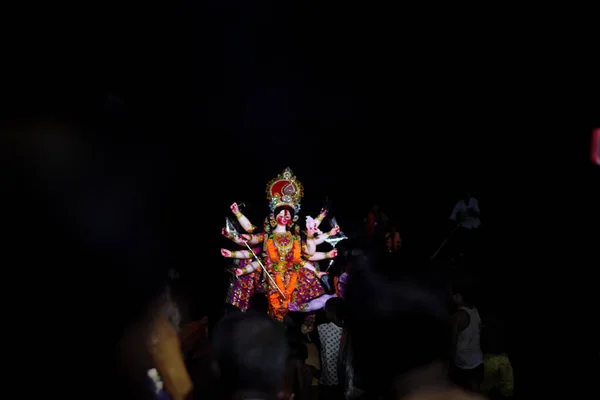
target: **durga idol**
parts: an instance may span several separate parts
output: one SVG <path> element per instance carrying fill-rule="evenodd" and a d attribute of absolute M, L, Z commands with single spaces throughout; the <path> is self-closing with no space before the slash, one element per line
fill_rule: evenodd
<path fill-rule="evenodd" d="M 264 277 L 265 291 L 269 301 L 269 315 L 281 321 L 289 311 L 311 312 L 332 296 L 326 294 L 319 280 L 326 273 L 318 271 L 312 262 L 335 256 L 337 252 L 307 254 L 304 250 L 306 246 L 301 237 L 297 214 L 300 209 L 300 202 L 304 194 L 303 186 L 288 167 L 267 185 L 267 198 L 271 212 L 264 222 L 264 233 L 243 234 L 241 239 L 251 246 L 262 244 L 263 248 L 261 255 L 266 271 L 272 278 Z M 250 274 L 262 267 L 257 260 L 235 270 L 235 274 L 240 277 Z M 249 259 L 253 257 L 249 250 L 244 250 L 232 252 L 226 249 L 221 249 L 222 256 L 230 258 Z M 248 231 L 252 225 L 244 217 L 241 225 Z M 328 234 L 336 234 L 339 230 L 338 226 Z"/>

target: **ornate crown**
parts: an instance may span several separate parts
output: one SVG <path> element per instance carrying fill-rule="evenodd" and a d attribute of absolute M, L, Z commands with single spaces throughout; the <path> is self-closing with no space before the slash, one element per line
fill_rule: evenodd
<path fill-rule="evenodd" d="M 300 202 L 304 194 L 302 184 L 298 181 L 289 167 L 267 184 L 266 192 L 269 203 L 270 210 L 273 211 L 279 206 L 285 205 L 294 208 L 296 212 L 300 210 Z"/>

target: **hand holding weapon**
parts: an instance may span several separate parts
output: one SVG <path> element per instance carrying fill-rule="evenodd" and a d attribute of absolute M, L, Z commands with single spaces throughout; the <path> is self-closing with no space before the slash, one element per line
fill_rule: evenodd
<path fill-rule="evenodd" d="M 235 227 L 229 218 L 226 218 L 226 230 L 230 235 L 239 240 L 242 240 L 254 258 L 259 264 L 266 275 L 270 281 L 277 289 L 284 298 L 287 297 L 279 287 L 274 280 L 271 275 L 261 261 L 247 242 L 247 241 L 242 238 L 235 228 Z"/>
<path fill-rule="evenodd" d="M 348 238 L 344 233 L 340 231 L 338 234 L 325 238 L 325 242 L 329 243 L 334 249 L 338 243 L 343 240 Z M 334 216 L 330 220 L 330 225 L 333 227 L 338 226 L 338 224 Z M 335 259 L 331 259 L 328 266 L 325 271 L 326 272 L 329 270 L 332 265 Z"/>

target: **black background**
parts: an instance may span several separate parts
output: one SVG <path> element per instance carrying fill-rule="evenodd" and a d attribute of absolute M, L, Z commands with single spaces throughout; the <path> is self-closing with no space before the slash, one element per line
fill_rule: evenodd
<path fill-rule="evenodd" d="M 291 167 L 306 188 L 303 215 L 315 215 L 326 195 L 332 199 L 340 225 L 360 223 L 372 201 L 377 201 L 398 224 L 407 245 L 426 255 L 441 240 L 447 217 L 462 186 L 467 182 L 480 200 L 485 225 L 492 247 L 489 265 L 482 265 L 505 286 L 507 309 L 518 313 L 523 308 L 518 293 L 524 284 L 552 294 L 536 296 L 541 303 L 555 299 L 557 287 L 574 286 L 585 295 L 589 280 L 579 278 L 598 257 L 585 258 L 595 241 L 599 172 L 588 160 L 591 129 L 600 125 L 593 25 L 577 19 L 550 19 L 526 10 L 386 9 L 361 4 L 302 2 L 228 2 L 177 2 L 139 6 L 105 3 L 100 7 L 74 8 L 53 4 L 49 10 L 28 10 L 12 18 L 5 37 L 4 112 L 19 122 L 42 116 L 81 121 L 109 132 L 104 140 L 115 145 L 133 165 L 142 157 L 152 161 L 153 193 L 163 201 L 154 226 L 166 240 L 170 262 L 195 286 L 198 301 L 219 305 L 222 300 L 222 269 L 220 229 L 233 201 L 251 203 L 248 213 L 257 224 L 266 213 L 265 184 L 285 167 Z M 557 275 L 548 271 L 560 263 L 562 281 L 573 263 L 579 271 L 576 285 L 540 283 Z M 567 253 L 569 262 L 559 263 L 558 252 Z"/>

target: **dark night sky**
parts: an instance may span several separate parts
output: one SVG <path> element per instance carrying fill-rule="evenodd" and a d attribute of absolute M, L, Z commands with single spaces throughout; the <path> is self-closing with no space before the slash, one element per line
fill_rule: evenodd
<path fill-rule="evenodd" d="M 40 321 L 51 320 L 45 352 L 72 365 L 88 365 L 65 357 L 77 330 L 94 345 L 101 362 L 102 354 L 114 354 L 104 329 L 120 331 L 161 286 L 169 265 L 182 271 L 198 316 L 207 314 L 216 322 L 225 295 L 224 261 L 218 249 L 231 244 L 219 235 L 231 201 L 251 203 L 248 212 L 257 223 L 266 213 L 264 184 L 289 165 L 306 187 L 303 215 L 316 213 L 326 195 L 330 196 L 341 227 L 360 221 L 374 198 L 398 221 L 407 246 L 418 256 L 428 256 L 439 242 L 460 185 L 467 179 L 480 199 L 489 247 L 486 260 L 478 267 L 485 272 L 483 290 L 505 316 L 513 338 L 522 350 L 511 354 L 520 397 L 530 384 L 538 396 L 554 373 L 560 383 L 570 371 L 578 375 L 569 392 L 596 382 L 593 368 L 560 368 L 556 365 L 580 366 L 597 355 L 597 287 L 600 197 L 600 168 L 588 162 L 591 129 L 600 126 L 597 21 L 567 20 L 564 6 L 552 17 L 546 5 L 529 10 L 467 5 L 464 10 L 452 2 L 445 10 L 427 3 L 427 10 L 391 9 L 365 2 L 223 1 L 179 1 L 136 4 L 106 1 L 98 9 L 88 2 L 61 8 L 57 1 L 37 13 L 29 3 L 20 18 L 2 10 L 6 21 L 2 51 L 1 111 L 28 126 L 44 115 L 96 134 L 80 138 L 83 143 L 104 142 L 84 157 L 78 153 L 46 171 L 35 157 L 24 160 L 1 142 L 0 171 L 4 209 L 3 277 L 13 290 L 7 316 L 27 339 L 26 350 L 39 340 Z M 38 179 L 36 167 L 56 181 Z M 545 370 L 539 361 L 550 354 L 553 358 Z M 576 355 L 583 360 L 556 361 Z M 81 163 L 81 170 L 61 167 Z M 89 378 L 98 374 L 79 368 Z M 109 92 L 119 101 L 107 102 Z"/>
<path fill-rule="evenodd" d="M 573 40 L 555 40 L 556 34 L 524 34 L 531 25 L 514 21 L 510 25 L 514 38 L 506 33 L 506 24 L 487 19 L 464 21 L 431 11 L 414 17 L 412 13 L 388 15 L 381 11 L 299 2 L 223 2 L 213 4 L 182 2 L 125 10 L 105 6 L 106 18 L 83 19 L 74 27 L 53 19 L 53 29 L 35 31 L 26 55 L 12 57 L 15 74 L 10 83 L 19 95 L 12 103 L 15 108 L 36 98 L 36 107 L 62 111 L 76 104 L 93 119 L 105 111 L 91 111 L 105 93 L 112 92 L 124 102 L 116 120 L 159 145 L 161 156 L 172 173 L 169 200 L 175 221 L 171 239 L 178 242 L 177 264 L 213 271 L 218 260 L 219 231 L 231 201 L 252 203 L 252 213 L 265 214 L 264 184 L 289 165 L 306 187 L 305 213 L 315 214 L 326 194 L 332 198 L 340 224 L 363 216 L 372 199 L 380 202 L 397 220 L 406 237 L 426 250 L 437 243 L 460 186 L 467 180 L 479 197 L 491 231 L 500 238 L 507 222 L 517 218 L 509 204 L 516 193 L 530 193 L 533 186 L 551 186 L 561 163 L 585 167 L 587 138 L 593 126 L 600 125 L 597 81 L 590 78 L 598 67 L 589 60 L 594 48 L 587 45 L 584 33 L 573 33 Z M 199 251 L 216 255 L 207 262 L 189 258 Z M 574 175 L 593 179 L 595 172 Z"/>

